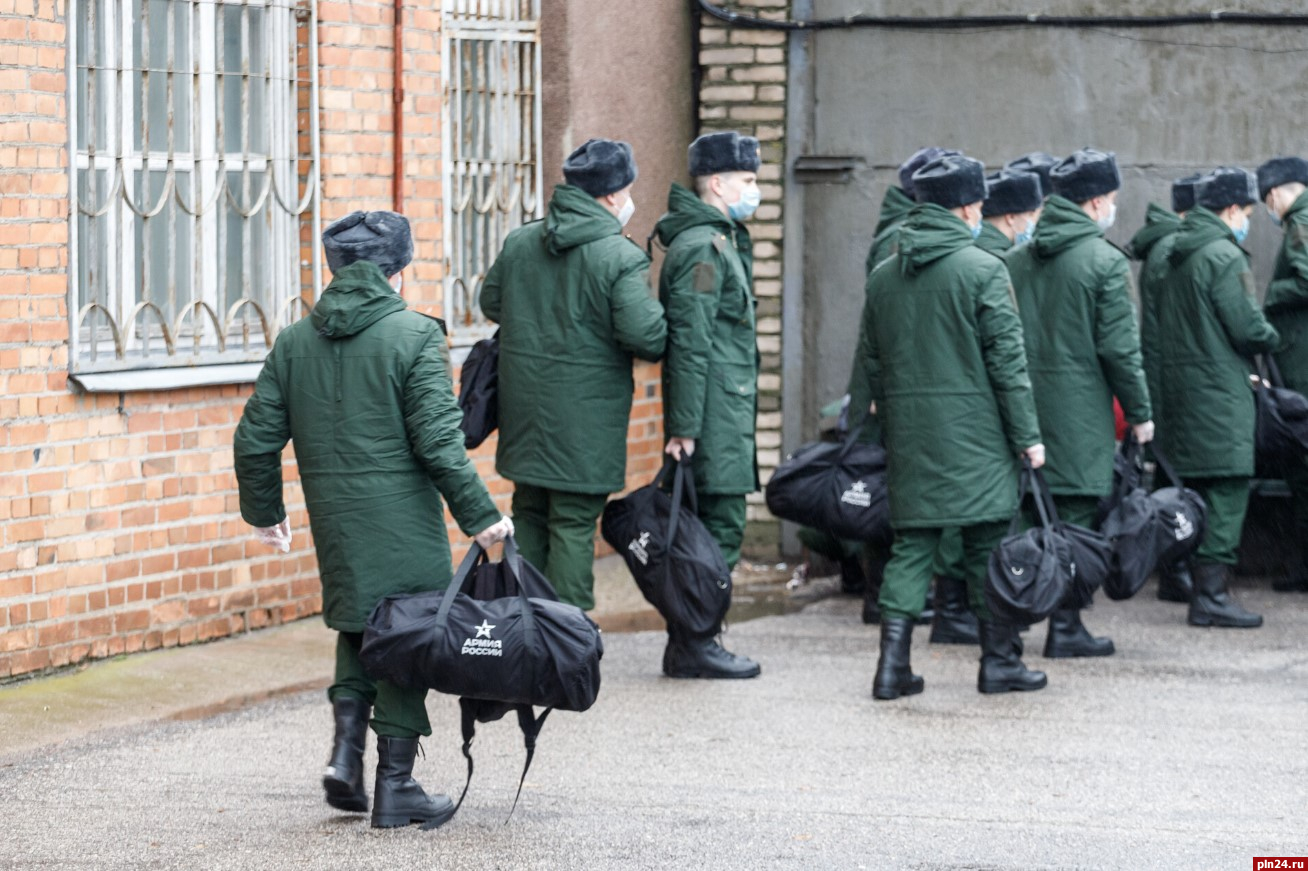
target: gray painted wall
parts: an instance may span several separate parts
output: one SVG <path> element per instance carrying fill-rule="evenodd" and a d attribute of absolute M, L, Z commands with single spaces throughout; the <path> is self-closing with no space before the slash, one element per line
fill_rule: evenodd
<path fill-rule="evenodd" d="M 1308 111 L 1308 28 L 1280 29 L 1223 25 L 1152 30 L 1070 31 L 1037 28 L 964 34 L 865 30 L 821 32 L 809 36 L 811 101 L 790 111 L 811 113 L 806 146 L 789 154 L 854 155 L 867 161 L 849 183 L 804 186 L 804 396 L 787 396 L 787 418 L 797 414 L 804 439 L 815 433 L 817 408 L 844 392 L 862 303 L 863 264 L 882 197 L 895 178 L 894 167 L 916 148 L 929 144 L 953 146 L 993 167 L 1027 151 L 1042 150 L 1061 155 L 1087 144 L 1117 153 L 1124 177 L 1117 223 L 1108 238 L 1123 245 L 1140 225 L 1150 199 L 1168 205 L 1171 179 L 1223 163 L 1254 167 L 1272 155 L 1308 153 L 1304 126 Z M 1065 1 L 1040 4 L 1043 14 L 1162 14 L 1210 11 L 1304 12 L 1302 3 L 1088 2 Z M 1019 11 L 1012 2 L 875 2 L 871 0 L 814 0 L 814 17 L 829 18 L 855 14 L 932 15 L 1004 14 Z M 1265 283 L 1281 235 L 1258 207 L 1249 241 L 1261 287 Z M 1161 42 L 1228 44 L 1246 48 L 1182 47 Z"/>

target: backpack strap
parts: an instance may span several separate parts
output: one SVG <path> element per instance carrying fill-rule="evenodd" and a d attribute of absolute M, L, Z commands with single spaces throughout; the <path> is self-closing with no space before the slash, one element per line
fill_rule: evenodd
<path fill-rule="evenodd" d="M 506 825 L 516 809 L 525 780 L 533 760 L 537 740 L 544 723 L 554 707 L 547 708 L 537 717 L 531 705 L 519 705 L 514 707 L 523 736 L 526 755 L 518 787 L 510 813 L 505 821 Z M 457 813 L 466 797 L 474 769 L 474 762 L 470 750 L 475 735 L 476 715 L 472 700 L 460 698 L 461 728 L 463 738 L 462 753 L 467 761 L 467 773 L 464 786 L 452 813 Z M 421 828 L 427 829 L 430 823 Z"/>

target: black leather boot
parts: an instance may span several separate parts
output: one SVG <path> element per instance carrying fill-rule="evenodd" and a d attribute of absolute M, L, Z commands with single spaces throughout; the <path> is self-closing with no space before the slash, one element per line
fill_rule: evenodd
<path fill-rule="evenodd" d="M 967 644 L 974 645 L 979 642 L 977 619 L 968 606 L 966 582 L 959 579 L 942 577 L 936 580 L 935 611 L 929 641 L 934 644 Z"/>
<path fill-rule="evenodd" d="M 744 679 L 756 677 L 761 673 L 760 665 L 746 657 L 734 654 L 724 649 L 717 641 L 717 633 L 704 637 L 695 637 L 670 627 L 668 632 L 669 638 L 663 657 L 663 671 L 666 676 L 674 678 L 735 679 Z"/>
<path fill-rule="evenodd" d="M 363 781 L 363 757 L 368 723 L 371 707 L 367 701 L 343 696 L 333 701 L 335 732 L 333 752 L 322 779 L 328 805 L 340 810 L 360 813 L 368 811 L 368 800 Z"/>
<path fill-rule="evenodd" d="M 1058 609 L 1051 614 L 1044 653 L 1045 658 L 1065 658 L 1109 656 L 1115 652 L 1115 647 L 1111 639 L 1093 637 L 1082 623 L 1079 609 Z"/>
<path fill-rule="evenodd" d="M 1229 593 L 1230 567 L 1220 563 L 1196 563 L 1193 572 L 1195 592 L 1190 602 L 1188 621 L 1189 625 L 1235 628 L 1254 628 L 1262 625 L 1263 619 L 1260 615 L 1249 612 L 1238 605 Z"/>
<path fill-rule="evenodd" d="M 848 595 L 861 595 L 866 591 L 867 582 L 862 562 L 858 555 L 844 557 L 840 562 L 841 593 Z"/>
<path fill-rule="evenodd" d="M 901 696 L 921 693 L 924 688 L 924 679 L 911 673 L 910 658 L 913 622 L 902 618 L 882 619 L 880 627 L 880 653 L 873 685 L 872 698 L 880 700 L 893 700 Z"/>
<path fill-rule="evenodd" d="M 1163 566 L 1159 568 L 1159 580 L 1157 594 L 1159 600 L 1181 603 L 1188 603 L 1193 593 L 1193 580 L 1188 562 L 1181 560 L 1169 566 Z"/>
<path fill-rule="evenodd" d="M 980 621 L 979 626 L 980 644 L 982 652 L 978 677 L 978 690 L 982 693 L 997 693 L 1013 691 L 1033 691 L 1042 689 L 1048 684 L 1045 673 L 1027 669 L 1020 659 L 1021 645 L 1018 626 Z"/>
<path fill-rule="evenodd" d="M 452 801 L 445 795 L 428 796 L 412 775 L 418 744 L 418 738 L 401 738 L 378 736 L 378 761 L 371 826 L 375 828 L 392 828 L 422 822 L 424 829 L 434 828 L 449 820 L 455 811 Z"/>

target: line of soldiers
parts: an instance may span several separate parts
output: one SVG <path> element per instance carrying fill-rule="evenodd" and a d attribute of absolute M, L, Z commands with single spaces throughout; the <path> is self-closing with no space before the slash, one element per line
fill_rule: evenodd
<path fill-rule="evenodd" d="M 1146 225 L 1131 242 L 1131 256 L 1143 261 L 1140 282 L 1143 340 L 1137 326 L 1127 254 L 1103 238 L 1115 220 L 1121 179 L 1114 154 L 1085 148 L 1061 160 L 1040 152 L 1024 155 L 987 178 L 981 163 L 948 148 L 921 149 L 900 167 L 900 186 L 888 192 L 867 262 L 866 298 L 849 390 L 853 417 L 864 416 L 863 435 L 886 442 L 894 540 L 888 555 L 871 550 L 866 622 L 880 622 L 880 652 L 872 696 L 885 700 L 923 691 L 923 681 L 910 668 L 911 630 L 937 580 L 931 642 L 981 644 L 978 690 L 985 693 L 1042 689 L 1048 678 L 1022 663 L 1021 627 L 997 622 L 985 605 L 986 562 L 1016 511 L 1019 457 L 1044 470 L 1058 513 L 1067 522 L 1093 528 L 1100 501 L 1111 492 L 1116 444 L 1114 398 L 1142 445 L 1157 436 L 1175 468 L 1209 505 L 1207 534 L 1191 564 L 1164 567 L 1158 598 L 1189 603 L 1188 622 L 1196 626 L 1257 627 L 1263 619 L 1235 604 L 1228 591 L 1254 471 L 1255 400 L 1250 384 L 1253 354 L 1275 353 L 1288 387 L 1308 388 L 1308 352 L 1296 339 L 1308 318 L 1308 162 L 1296 157 L 1274 158 L 1254 173 L 1232 166 L 1176 181 L 1172 212 L 1151 204 Z M 1253 205 L 1261 200 L 1286 233 L 1263 311 L 1257 305 L 1245 241 Z M 1090 635 L 1077 608 L 1062 608 L 1051 616 L 1044 655 L 1052 658 L 1112 655 L 1113 641 Z M 1288 473 L 1300 533 L 1308 532 L 1307 465 Z M 1293 575 L 1274 584 L 1277 590 L 1308 590 L 1308 565 L 1301 561 Z"/>

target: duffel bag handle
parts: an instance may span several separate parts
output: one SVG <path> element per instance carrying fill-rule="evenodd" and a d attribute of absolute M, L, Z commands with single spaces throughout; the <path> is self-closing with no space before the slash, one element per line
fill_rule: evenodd
<path fill-rule="evenodd" d="M 1284 388 L 1284 383 L 1278 366 L 1275 361 L 1274 356 L 1270 354 L 1262 354 L 1261 358 L 1266 369 L 1268 378 L 1272 386 L 1278 388 Z"/>
<path fill-rule="evenodd" d="M 1181 477 L 1177 473 L 1160 448 L 1154 445 L 1151 450 L 1158 467 L 1163 471 L 1171 482 L 1177 487 L 1184 488 L 1184 483 Z"/>
<path fill-rule="evenodd" d="M 513 535 L 509 534 L 504 540 L 504 561 L 511 577 L 519 593 L 527 597 L 542 598 L 558 601 L 559 597 L 551 582 L 541 573 L 536 576 L 526 575 L 522 570 L 523 560 Z M 544 585 L 543 589 L 537 588 L 542 581 Z"/>
<path fill-rule="evenodd" d="M 469 583 L 473 571 L 480 562 L 488 561 L 488 554 L 479 544 L 474 541 L 468 551 L 443 595 L 436 617 L 436 626 L 443 626 L 447 623 L 449 613 L 456 595 Z"/>
<path fill-rule="evenodd" d="M 1059 522 L 1051 500 L 1047 502 L 1048 497 L 1041 473 L 1032 467 L 1029 458 L 1022 456 L 1022 469 L 1020 473 L 1017 506 L 1013 519 L 1010 523 L 1009 534 L 1016 534 L 1020 525 L 1025 497 L 1029 492 L 1033 498 L 1042 527 L 1050 530 Z"/>
<path fill-rule="evenodd" d="M 843 460 L 848 454 L 857 444 L 867 419 L 865 416 L 851 429 L 847 433 L 838 456 Z"/>

